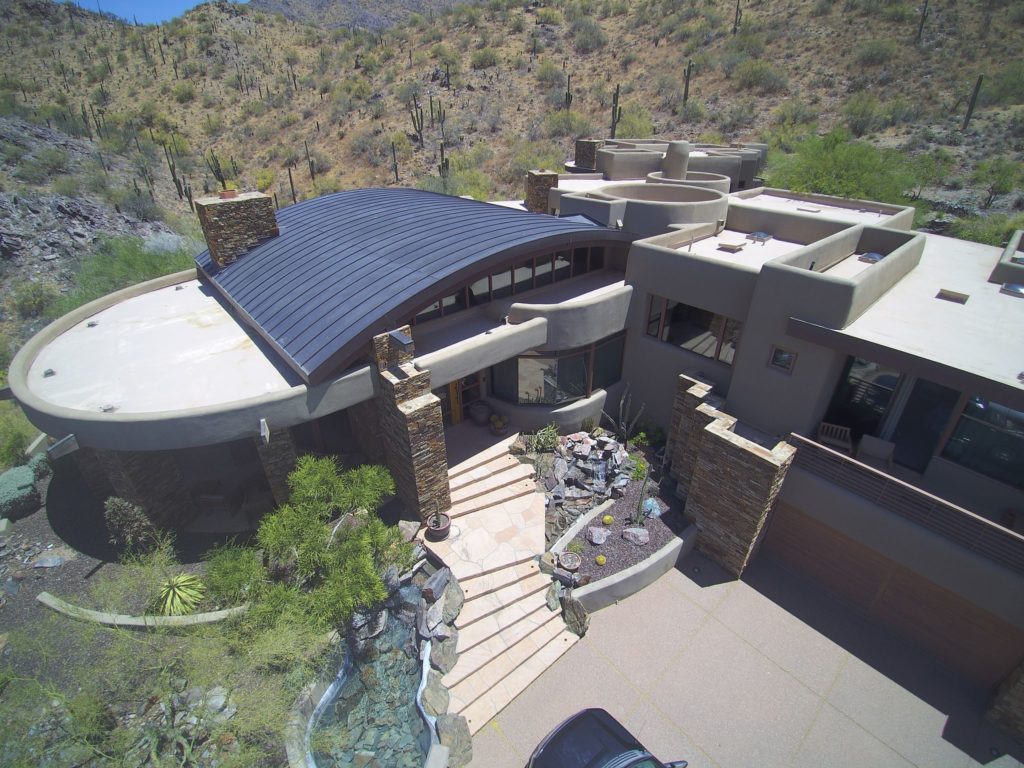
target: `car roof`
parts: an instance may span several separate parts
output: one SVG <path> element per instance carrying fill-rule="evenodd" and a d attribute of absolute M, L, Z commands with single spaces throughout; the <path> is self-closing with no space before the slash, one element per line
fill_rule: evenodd
<path fill-rule="evenodd" d="M 532 768 L 605 768 L 609 766 L 627 766 L 632 762 L 649 754 L 635 738 L 609 714 L 601 709 L 584 710 L 562 723 L 535 752 L 531 764 Z M 630 758 L 622 762 L 619 758 L 628 754 Z"/>

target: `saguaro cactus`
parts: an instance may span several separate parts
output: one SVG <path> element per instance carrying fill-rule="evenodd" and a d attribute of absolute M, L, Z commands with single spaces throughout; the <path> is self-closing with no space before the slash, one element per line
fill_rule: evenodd
<path fill-rule="evenodd" d="M 620 87 L 617 83 L 613 98 L 611 119 L 610 136 L 613 140 L 616 136 L 617 125 L 621 119 L 623 111 L 619 105 Z"/>

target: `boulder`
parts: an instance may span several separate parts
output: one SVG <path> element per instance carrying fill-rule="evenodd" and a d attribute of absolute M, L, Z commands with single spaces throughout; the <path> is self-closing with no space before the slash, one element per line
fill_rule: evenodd
<path fill-rule="evenodd" d="M 433 670 L 429 670 L 426 683 L 422 693 L 421 700 L 424 709 L 428 715 L 435 717 L 446 713 L 449 705 L 450 698 L 448 690 L 443 684 L 441 676 Z"/>
<path fill-rule="evenodd" d="M 569 471 L 568 462 L 560 456 L 555 458 L 553 469 L 553 473 L 556 480 L 561 481 L 565 478 Z"/>
<path fill-rule="evenodd" d="M 423 585 L 422 590 L 422 594 L 425 600 L 429 602 L 433 602 L 439 599 L 442 595 L 451 577 L 451 572 L 449 568 L 443 567 L 430 576 Z"/>
<path fill-rule="evenodd" d="M 570 588 L 576 584 L 577 579 L 577 575 L 561 568 L 556 568 L 552 575 L 553 578 L 558 582 Z"/>
<path fill-rule="evenodd" d="M 453 624 L 463 607 L 465 598 L 464 593 L 456 578 L 452 576 L 444 592 L 442 619 L 445 624 Z"/>
<path fill-rule="evenodd" d="M 400 520 L 397 525 L 404 541 L 411 542 L 417 535 L 420 529 L 421 523 L 417 521 Z"/>
<path fill-rule="evenodd" d="M 569 630 L 580 637 L 585 635 L 589 627 L 590 620 L 589 615 L 580 601 L 572 597 L 571 593 L 565 595 L 561 598 L 562 614 L 567 627 Z"/>
<path fill-rule="evenodd" d="M 463 716 L 446 714 L 437 717 L 437 733 L 441 744 L 449 748 L 449 768 L 464 768 L 472 759 L 472 741 L 468 723 Z"/>
<path fill-rule="evenodd" d="M 19 466 L 8 470 L 0 476 L 0 518 L 15 520 L 31 514 L 41 507 L 41 499 L 35 484 L 35 474 L 30 466 Z"/>
<path fill-rule="evenodd" d="M 625 528 L 622 533 L 622 538 L 636 545 L 645 545 L 649 543 L 650 539 L 650 534 L 645 528 L 634 527 L 636 528 Z"/>
<path fill-rule="evenodd" d="M 443 601 L 439 600 L 430 604 L 426 611 L 425 622 L 427 628 L 432 634 L 437 627 L 443 623 Z"/>
<path fill-rule="evenodd" d="M 600 545 L 606 542 L 610 535 L 610 530 L 601 526 L 589 526 L 587 530 L 587 538 L 589 542 L 595 545 Z"/>
<path fill-rule="evenodd" d="M 561 597 L 565 594 L 565 588 L 560 582 L 552 582 L 545 594 L 545 599 L 548 609 L 552 612 L 559 610 Z"/>
<path fill-rule="evenodd" d="M 557 566 L 556 556 L 551 551 L 545 551 L 539 558 L 538 562 L 541 573 L 549 575 L 553 574 Z"/>
<path fill-rule="evenodd" d="M 433 667 L 443 674 L 447 674 L 454 667 L 458 657 L 457 648 L 458 632 L 453 629 L 452 636 L 439 642 L 435 640 L 432 644 L 430 656 L 430 662 Z"/>
<path fill-rule="evenodd" d="M 382 576 L 382 580 L 389 596 L 393 594 L 398 590 L 400 586 L 399 571 L 396 565 L 390 565 L 385 571 Z"/>

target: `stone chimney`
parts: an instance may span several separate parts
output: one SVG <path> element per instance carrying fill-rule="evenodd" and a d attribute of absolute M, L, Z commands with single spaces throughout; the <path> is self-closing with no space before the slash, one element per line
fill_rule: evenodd
<path fill-rule="evenodd" d="M 575 143 L 575 149 L 574 160 L 576 168 L 594 171 L 596 168 L 597 151 L 604 146 L 604 140 L 596 139 L 577 139 Z"/>
<path fill-rule="evenodd" d="M 197 215 L 212 259 L 219 268 L 234 261 L 257 244 L 279 234 L 272 198 L 260 192 L 250 192 L 218 197 L 199 198 L 194 201 Z"/>
<path fill-rule="evenodd" d="M 529 170 L 527 175 L 525 207 L 531 212 L 550 213 L 549 190 L 558 186 L 559 173 L 542 170 Z"/>

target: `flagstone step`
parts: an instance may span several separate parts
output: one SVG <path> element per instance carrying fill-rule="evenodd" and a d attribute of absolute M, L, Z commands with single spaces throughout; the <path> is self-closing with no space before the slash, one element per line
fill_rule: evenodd
<path fill-rule="evenodd" d="M 456 626 L 461 630 L 485 617 L 501 610 L 504 606 L 512 604 L 546 590 L 551 583 L 551 578 L 537 571 L 536 573 L 492 591 L 467 599 L 456 621 Z"/>
<path fill-rule="evenodd" d="M 455 465 L 449 467 L 448 474 L 450 478 L 458 476 L 482 464 L 486 463 L 499 457 L 509 455 L 509 447 L 517 435 L 511 435 L 467 459 Z"/>
<path fill-rule="evenodd" d="M 456 651 L 461 654 L 495 637 L 500 634 L 508 644 L 524 636 L 551 619 L 554 613 L 548 610 L 542 594 L 538 594 L 503 607 L 498 611 L 481 618 L 464 629 L 459 630 Z"/>
<path fill-rule="evenodd" d="M 453 492 L 487 479 L 489 477 L 506 469 L 525 466 L 508 454 L 503 454 L 457 475 L 449 476 L 449 482 L 450 488 Z"/>
<path fill-rule="evenodd" d="M 520 478 L 509 484 L 487 490 L 470 498 L 457 501 L 453 499 L 453 503 L 448 513 L 453 520 L 475 512 L 482 511 L 515 500 L 519 500 L 538 492 L 532 479 L 524 479 Z"/>
<path fill-rule="evenodd" d="M 529 481 L 531 488 L 535 487 L 532 481 L 534 471 L 531 466 L 515 463 L 511 465 L 503 462 L 499 465 L 493 464 L 486 465 L 484 469 L 494 467 L 494 471 L 488 471 L 485 476 L 451 489 L 451 498 L 453 506 L 500 490 L 505 487 L 513 485 L 521 481 Z"/>
<path fill-rule="evenodd" d="M 542 648 L 513 670 L 508 675 L 471 703 L 455 713 L 465 716 L 467 720 L 471 734 L 475 734 L 580 639 L 566 629 L 560 632 Z"/>

